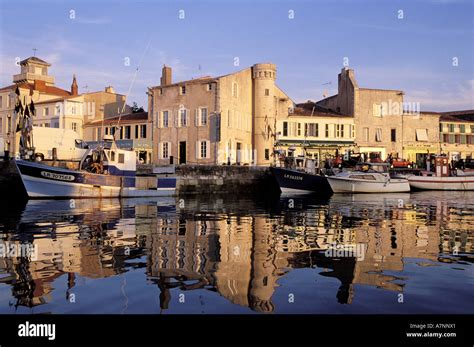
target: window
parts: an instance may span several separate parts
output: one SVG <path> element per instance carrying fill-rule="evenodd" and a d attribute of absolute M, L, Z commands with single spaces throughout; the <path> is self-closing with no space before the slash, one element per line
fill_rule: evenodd
<path fill-rule="evenodd" d="M 373 116 L 378 117 L 382 117 L 382 106 L 379 104 L 373 104 Z"/>
<path fill-rule="evenodd" d="M 118 163 L 124 163 L 124 153 L 119 153 L 118 156 Z"/>
<path fill-rule="evenodd" d="M 185 95 L 186 93 L 186 86 L 184 85 L 180 86 L 179 89 L 180 95 Z"/>
<path fill-rule="evenodd" d="M 110 130 L 110 135 L 115 135 L 116 128 L 115 127 L 111 127 Z"/>
<path fill-rule="evenodd" d="M 344 124 L 341 124 L 340 127 L 340 134 L 341 138 L 344 138 Z"/>
<path fill-rule="evenodd" d="M 207 85 L 207 91 L 212 91 L 212 84 L 210 83 L 208 84 Z"/>
<path fill-rule="evenodd" d="M 46 106 L 43 110 L 43 116 L 48 116 L 49 114 L 49 108 L 47 107 Z"/>
<path fill-rule="evenodd" d="M 265 160 L 270 160 L 270 152 L 268 148 L 266 148 L 265 151 Z"/>
<path fill-rule="evenodd" d="M 76 114 L 76 105 L 72 105 L 71 108 L 71 114 L 74 115 Z"/>
<path fill-rule="evenodd" d="M 162 112 L 163 118 L 162 116 L 163 120 L 163 127 L 166 128 L 169 126 L 169 113 L 168 111 L 164 111 Z"/>
<path fill-rule="evenodd" d="M 270 95 L 269 90 L 270 89 L 265 89 L 265 96 L 269 96 Z"/>
<path fill-rule="evenodd" d="M 168 159 L 169 157 L 169 143 L 167 142 L 163 142 L 162 145 L 162 159 Z"/>
<path fill-rule="evenodd" d="M 449 134 L 449 138 L 448 141 L 450 144 L 454 144 L 455 142 L 455 135 L 453 134 Z"/>
<path fill-rule="evenodd" d="M 382 140 L 382 128 L 376 128 L 375 137 L 375 141 L 377 142 L 381 142 Z"/>
<path fill-rule="evenodd" d="M 238 84 L 235 82 L 233 82 L 232 87 L 232 96 L 234 97 L 238 97 Z"/>
<path fill-rule="evenodd" d="M 466 142 L 466 135 L 462 134 L 464 135 L 460 135 L 460 143 L 462 144 L 466 144 L 467 140 Z"/>
<path fill-rule="evenodd" d="M 198 159 L 209 158 L 210 142 L 208 141 L 197 141 L 196 146 L 196 158 Z"/>
<path fill-rule="evenodd" d="M 147 126 L 146 124 L 142 124 L 141 126 L 140 124 L 140 138 L 147 138 Z"/>
<path fill-rule="evenodd" d="M 447 134 L 443 134 L 443 142 L 448 143 L 449 141 L 449 135 Z"/>
<path fill-rule="evenodd" d="M 470 125 L 471 133 L 472 134 L 474 134 L 474 125 Z"/>
<path fill-rule="evenodd" d="M 187 110 L 185 109 L 181 109 L 180 112 L 180 126 L 185 127 L 187 124 Z"/>
<path fill-rule="evenodd" d="M 205 141 L 201 141 L 200 148 L 200 152 L 201 158 L 206 158 L 207 156 L 207 143 Z"/>
<path fill-rule="evenodd" d="M 4 133 L 3 132 L 3 119 L 4 118 L 0 117 L 0 134 Z"/>
<path fill-rule="evenodd" d="M 126 139 L 130 139 L 131 137 L 131 126 L 125 126 L 125 130 L 124 137 Z"/>
<path fill-rule="evenodd" d="M 8 115 L 7 118 L 7 133 L 10 132 L 12 132 L 13 131 L 12 126 L 12 120 L 10 115 Z"/>
<path fill-rule="evenodd" d="M 56 105 L 55 109 L 55 113 L 56 115 L 60 115 L 61 113 L 61 107 L 60 105 Z"/>
<path fill-rule="evenodd" d="M 423 142 L 427 142 L 428 140 L 427 129 L 416 129 L 416 141 Z"/>
<path fill-rule="evenodd" d="M 207 108 L 201 108 L 200 111 L 200 125 L 206 125 L 207 123 Z"/>
<path fill-rule="evenodd" d="M 318 137 L 319 135 L 319 128 L 318 123 L 310 123 L 309 125 L 308 123 L 307 135 L 313 137 Z"/>
<path fill-rule="evenodd" d="M 163 90 L 161 87 L 159 90 L 158 88 L 158 93 L 160 96 L 163 95 Z"/>
<path fill-rule="evenodd" d="M 325 127 L 325 137 L 328 138 L 329 138 L 329 124 L 326 124 Z"/>
<path fill-rule="evenodd" d="M 391 142 L 396 142 L 396 129 L 393 129 L 392 127 L 391 132 Z"/>
<path fill-rule="evenodd" d="M 297 123 L 297 136 L 301 136 L 301 123 Z"/>
<path fill-rule="evenodd" d="M 363 135 L 364 141 L 369 141 L 369 129 L 370 128 L 366 127 L 364 128 L 363 129 Z"/>
<path fill-rule="evenodd" d="M 454 132 L 455 130 L 455 125 L 454 124 L 450 124 L 448 125 L 449 131 L 450 132 Z"/>
<path fill-rule="evenodd" d="M 350 127 L 351 138 L 355 138 L 355 126 L 351 124 Z"/>
<path fill-rule="evenodd" d="M 71 128 L 73 131 L 77 131 L 77 123 L 73 122 L 71 124 Z"/>
<path fill-rule="evenodd" d="M 111 151 L 111 161 L 114 162 L 115 160 L 115 152 L 113 151 Z"/>
<path fill-rule="evenodd" d="M 288 122 L 283 122 L 283 136 L 288 136 Z"/>
<path fill-rule="evenodd" d="M 139 126 L 137 125 L 135 125 L 135 139 L 139 138 Z"/>
<path fill-rule="evenodd" d="M 335 137 L 337 138 L 341 137 L 340 129 L 340 125 L 339 124 L 335 124 L 334 126 L 335 130 Z"/>
<path fill-rule="evenodd" d="M 466 131 L 465 126 L 466 125 L 463 124 L 459 125 L 460 129 L 460 133 L 465 133 Z"/>
<path fill-rule="evenodd" d="M 99 141 L 101 138 L 101 128 L 97 128 L 97 140 Z"/>

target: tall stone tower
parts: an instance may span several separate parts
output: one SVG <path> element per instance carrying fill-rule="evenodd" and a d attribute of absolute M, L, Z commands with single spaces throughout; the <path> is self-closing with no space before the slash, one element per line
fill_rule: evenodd
<path fill-rule="evenodd" d="M 253 147 L 254 151 L 253 156 L 253 162 L 257 165 L 268 165 L 272 163 L 272 155 L 276 132 L 276 106 L 275 91 L 276 65 L 270 63 L 254 64 L 252 68 L 253 88 Z"/>

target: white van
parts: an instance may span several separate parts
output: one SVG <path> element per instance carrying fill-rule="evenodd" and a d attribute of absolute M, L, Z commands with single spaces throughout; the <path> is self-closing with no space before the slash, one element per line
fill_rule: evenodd
<path fill-rule="evenodd" d="M 33 126 L 33 144 L 35 148 L 35 158 L 37 161 L 53 159 L 53 148 L 56 148 L 57 158 L 59 160 L 66 160 L 77 161 L 81 160 L 88 147 L 87 143 L 80 139 L 78 133 L 69 129 L 65 129 L 42 127 Z"/>

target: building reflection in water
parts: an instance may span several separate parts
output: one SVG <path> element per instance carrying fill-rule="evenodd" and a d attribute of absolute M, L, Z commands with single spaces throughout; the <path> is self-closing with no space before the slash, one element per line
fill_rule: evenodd
<path fill-rule="evenodd" d="M 182 291 L 205 290 L 216 292 L 230 302 L 260 312 L 274 312 L 276 308 L 273 298 L 280 279 L 295 268 L 319 268 L 321 276 L 338 279 L 339 286 L 333 297 L 339 304 L 351 304 L 356 292 L 353 285 L 365 285 L 402 293 L 406 280 L 393 274 L 403 271 L 407 258 L 423 259 L 428 262 L 449 262 L 473 253 L 474 207 L 468 198 L 438 196 L 428 197 L 417 193 L 385 196 L 361 195 L 335 195 L 329 201 L 293 200 L 291 209 L 286 198 L 262 205 L 251 201 L 208 198 L 192 198 L 176 203 L 174 199 L 160 200 L 135 199 L 131 200 L 76 200 L 73 208 L 70 201 L 30 201 L 21 214 L 11 210 L 8 217 L 0 220 L 2 242 L 17 243 L 32 242 L 38 249 L 37 259 L 0 257 L 0 283 L 9 285 L 13 294 L 9 305 L 32 307 L 51 302 L 57 278 L 66 275 L 66 300 L 76 284 L 85 278 L 105 278 L 119 275 L 138 268 L 145 268 L 147 279 L 159 289 L 160 309 L 165 311 L 169 308 L 174 287 Z M 365 253 L 362 261 L 352 257 L 328 258 L 323 251 L 333 245 L 364 245 Z"/>

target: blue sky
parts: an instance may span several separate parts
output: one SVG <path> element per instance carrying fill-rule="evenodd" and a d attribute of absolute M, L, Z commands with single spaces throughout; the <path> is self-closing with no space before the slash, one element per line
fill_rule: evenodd
<path fill-rule="evenodd" d="M 137 76 L 128 100 L 146 106 L 146 87 L 159 84 L 162 64 L 173 67 L 173 82 L 208 75 L 223 75 L 264 61 L 277 64 L 277 83 L 294 101 L 317 100 L 337 92 L 337 75 L 342 67 L 344 57 L 348 58 L 349 66 L 354 69 L 360 87 L 373 88 L 401 89 L 406 92 L 405 101 L 420 102 L 422 110 L 432 111 L 474 109 L 474 1 L 470 0 L 347 0 L 291 1 L 287 0 L 237 1 L 200 0 L 186 1 L 125 1 L 121 0 L 71 1 L 14 1 L 0 0 L 0 86 L 11 84 L 12 75 L 20 70 L 15 64 L 15 57 L 25 58 L 34 54 L 32 48 L 37 48 L 37 56 L 51 63 L 50 74 L 54 75 L 58 86 L 69 89 L 73 73 L 76 73 L 81 92 L 101 90 L 111 84 L 118 93 L 128 93 L 138 62 L 142 60 Z M 179 19 L 179 10 L 184 10 L 185 19 Z M 240 66 L 234 66 L 234 57 L 239 57 Z M 289 19 L 289 10 L 294 10 L 294 19 Z M 403 19 L 398 19 L 399 10 L 403 10 Z M 75 18 L 70 19 L 71 10 L 75 11 Z M 457 58 L 458 66 L 453 66 L 453 58 Z M 131 65 L 124 64 L 128 56 Z"/>

